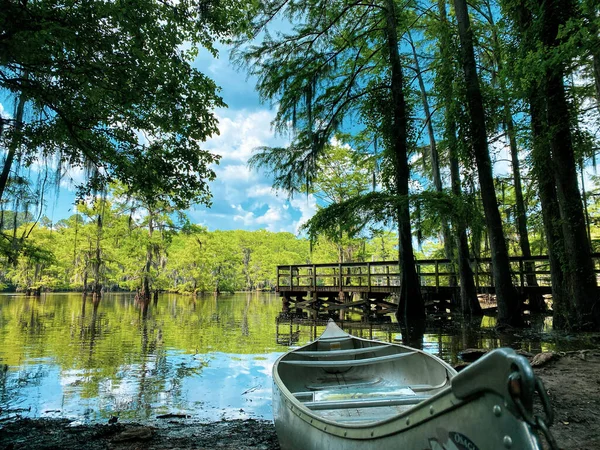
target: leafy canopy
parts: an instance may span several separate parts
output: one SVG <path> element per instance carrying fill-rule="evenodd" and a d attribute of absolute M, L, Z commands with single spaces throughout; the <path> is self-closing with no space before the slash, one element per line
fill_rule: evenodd
<path fill-rule="evenodd" d="M 210 196 L 206 181 L 215 177 L 210 165 L 218 161 L 218 156 L 201 148 L 201 142 L 218 131 L 214 108 L 225 106 L 215 82 L 191 65 L 199 46 L 216 55 L 215 40 L 228 38 L 235 28 L 243 26 L 244 8 L 250 7 L 232 1 L 156 0 L 92 0 L 83 2 L 75 0 L 1 1 L 0 26 L 0 89 L 27 103 L 22 130 L 15 119 L 4 119 L 0 131 L 1 144 L 7 148 L 17 142 L 17 160 L 29 165 L 40 158 L 57 160 L 59 167 L 85 168 L 89 176 L 88 182 L 80 187 L 82 193 L 103 188 L 109 180 L 119 179 L 133 192 L 147 198 L 167 193 L 179 207 L 185 208 L 192 202 L 209 202 Z"/>

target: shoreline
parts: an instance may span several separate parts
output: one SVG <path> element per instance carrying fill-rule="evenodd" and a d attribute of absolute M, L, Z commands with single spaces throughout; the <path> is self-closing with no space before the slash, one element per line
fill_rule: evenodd
<path fill-rule="evenodd" d="M 90 424 L 73 426 L 74 422 L 68 419 L 19 419 L 0 422 L 0 449 L 15 450 L 20 449 L 83 448 L 93 450 L 131 450 L 135 449 L 154 450 L 172 450 L 184 448 L 202 448 L 278 450 L 279 446 L 272 421 L 252 419 L 225 420 L 211 423 L 200 423 L 190 419 L 174 417 L 146 424 L 123 422 L 111 424 Z M 551 430 L 560 448 L 564 450 L 597 450 L 600 446 L 600 348 L 566 353 L 554 353 L 544 365 L 534 368 L 535 373 L 542 379 L 554 410 L 554 423 Z"/>

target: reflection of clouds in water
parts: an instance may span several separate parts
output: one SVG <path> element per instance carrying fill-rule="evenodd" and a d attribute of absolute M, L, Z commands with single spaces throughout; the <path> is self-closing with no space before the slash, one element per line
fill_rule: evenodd
<path fill-rule="evenodd" d="M 182 383 L 183 394 L 187 399 L 189 404 L 197 404 L 202 401 L 202 408 L 194 412 L 194 416 L 199 415 L 201 419 L 212 420 L 252 417 L 266 419 L 271 419 L 271 369 L 278 354 L 269 355 L 265 358 L 256 358 L 256 355 L 235 355 L 219 353 L 215 353 L 210 365 L 198 377 L 187 377 Z"/>
<path fill-rule="evenodd" d="M 153 375 L 153 386 L 142 387 L 145 372 L 147 384 L 152 365 L 150 361 L 142 365 L 137 364 L 121 367 L 119 381 L 104 379 L 98 382 L 96 395 L 86 399 L 85 385 L 96 373 L 78 370 L 63 371 L 60 377 L 56 377 L 57 385 L 52 394 L 44 387 L 42 397 L 49 397 L 40 403 L 42 410 L 60 409 L 63 415 L 74 417 L 85 415 L 87 419 L 102 419 L 103 413 L 120 413 L 125 416 L 148 417 L 167 412 L 184 412 L 198 419 L 212 421 L 227 419 L 260 418 L 271 419 L 271 369 L 278 354 L 266 355 L 235 355 L 220 353 L 204 354 L 201 362 L 196 360 L 198 354 L 190 360 L 190 355 L 175 352 L 167 357 L 169 369 L 165 373 Z M 183 365 L 190 365 L 191 361 L 200 370 L 177 371 Z M 176 384 L 179 392 L 175 396 L 173 391 Z"/>

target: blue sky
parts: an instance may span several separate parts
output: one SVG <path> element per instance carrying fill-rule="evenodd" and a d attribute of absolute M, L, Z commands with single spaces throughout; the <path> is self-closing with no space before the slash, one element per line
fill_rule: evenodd
<path fill-rule="evenodd" d="M 250 170 L 247 166 L 247 162 L 254 148 L 261 146 L 286 145 L 285 137 L 275 135 L 270 125 L 276 111 L 267 104 L 261 103 L 255 88 L 255 79 L 247 77 L 245 72 L 236 70 L 230 62 L 228 49 L 221 47 L 219 59 L 214 58 L 207 52 L 202 52 L 196 61 L 196 67 L 214 80 L 222 89 L 221 94 L 228 108 L 215 111 L 219 121 L 220 135 L 212 138 L 206 142 L 205 149 L 222 156 L 221 162 L 215 169 L 218 178 L 210 185 L 213 196 L 213 203 L 210 209 L 204 207 L 192 208 L 188 213 L 193 222 L 201 224 L 211 229 L 244 229 L 253 230 L 262 228 L 272 231 L 285 231 L 296 232 L 299 226 L 316 212 L 316 200 L 311 196 L 302 196 L 290 200 L 285 193 L 274 191 L 271 187 L 271 179 L 268 174 Z"/>
<path fill-rule="evenodd" d="M 289 199 L 285 193 L 274 191 L 271 187 L 271 180 L 267 174 L 249 170 L 247 161 L 255 147 L 262 146 L 285 145 L 285 137 L 275 136 L 270 124 L 276 111 L 267 104 L 261 103 L 255 89 L 255 79 L 248 79 L 245 72 L 236 70 L 230 62 L 228 48 L 221 46 L 219 57 L 215 59 L 208 51 L 201 51 L 194 65 L 202 72 L 213 79 L 221 88 L 221 94 L 228 107 L 214 111 L 219 121 L 220 135 L 212 137 L 205 143 L 204 148 L 221 156 L 220 164 L 214 167 L 217 177 L 210 185 L 213 196 L 212 208 L 194 207 L 187 211 L 192 222 L 205 226 L 210 230 L 244 229 L 248 230 L 265 229 L 276 232 L 285 231 L 296 233 L 300 225 L 316 212 L 316 201 L 312 196 Z M 50 194 L 46 203 L 45 214 L 54 222 L 73 214 L 74 184 L 83 180 L 83 171 L 75 170 L 66 174 L 61 183 L 61 189 L 58 196 Z M 0 97 L 0 113 L 10 114 L 12 100 Z"/>

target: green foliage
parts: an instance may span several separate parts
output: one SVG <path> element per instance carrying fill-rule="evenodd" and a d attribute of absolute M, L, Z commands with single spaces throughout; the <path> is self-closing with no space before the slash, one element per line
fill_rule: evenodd
<path fill-rule="evenodd" d="M 201 47 L 216 55 L 215 40 L 228 40 L 234 31 L 242 32 L 253 3 L 241 4 L 228 0 L 219 2 L 132 0 L 105 1 L 43 0 L 32 2 L 3 1 L 0 16 L 2 42 L 0 46 L 0 89 L 25 102 L 27 114 L 23 121 L 3 119 L 0 136 L 5 146 L 17 146 L 17 159 L 27 167 L 41 158 L 46 163 L 57 160 L 60 167 L 75 167 L 87 170 L 88 182 L 79 186 L 81 194 L 104 190 L 108 181 L 117 179 L 127 186 L 130 193 L 148 198 L 167 196 L 180 208 L 186 208 L 191 202 L 208 203 L 210 198 L 207 182 L 214 178 L 213 164 L 220 158 L 201 148 L 201 142 L 218 131 L 213 109 L 225 106 L 214 82 L 191 65 Z"/>
<path fill-rule="evenodd" d="M 338 258 L 341 244 L 344 249 L 344 260 L 364 260 L 374 258 L 395 259 L 397 255 L 394 245 L 395 233 L 373 232 L 374 238 L 356 240 L 354 235 L 332 241 L 321 235 L 313 245 L 306 239 L 282 232 L 231 230 L 209 232 L 206 228 L 183 221 L 174 221 L 168 213 L 132 208 L 133 204 L 113 199 L 96 198 L 93 202 L 78 204 L 78 213 L 50 227 L 38 224 L 33 226 L 26 244 L 13 265 L 2 264 L 5 268 L 0 274 L 0 281 L 21 291 L 92 290 L 97 283 L 104 291 L 116 290 L 141 291 L 146 289 L 196 295 L 204 293 L 261 290 L 273 290 L 276 285 L 276 267 L 280 265 L 330 262 Z M 29 229 L 32 224 L 24 224 L 22 228 Z"/>
<path fill-rule="evenodd" d="M 304 226 L 313 241 L 321 234 L 333 240 L 339 235 L 339 224 L 343 224 L 343 228 L 351 238 L 355 237 L 370 224 L 382 223 L 386 225 L 391 224 L 395 215 L 395 206 L 398 202 L 398 196 L 379 192 L 374 192 L 367 194 L 353 197 L 344 201 L 332 204 L 325 208 L 319 210 Z"/>

